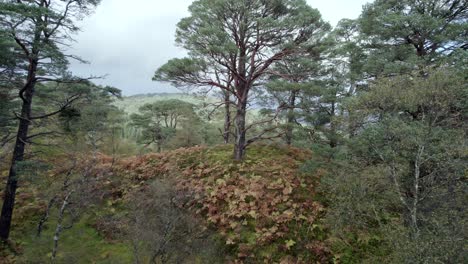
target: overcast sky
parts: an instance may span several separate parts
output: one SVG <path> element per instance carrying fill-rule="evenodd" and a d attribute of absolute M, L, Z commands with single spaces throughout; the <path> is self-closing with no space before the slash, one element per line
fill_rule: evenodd
<path fill-rule="evenodd" d="M 122 90 L 125 95 L 131 95 L 145 93 L 176 92 L 177 90 L 168 85 L 150 81 L 156 69 L 171 58 L 184 56 L 184 51 L 174 45 L 175 26 L 180 19 L 188 15 L 187 8 L 193 0 L 102 0 L 101 4 L 96 10 L 92 16 L 86 18 L 80 24 L 82 32 L 75 37 L 76 42 L 71 52 L 90 62 L 90 64 L 81 64 L 73 62 L 71 69 L 75 74 L 85 77 L 92 75 L 97 76 L 108 75 L 105 79 L 95 81 L 100 84 L 113 86 Z M 354 18 L 358 17 L 364 4 L 371 0 L 306 0 L 310 5 L 320 11 L 324 19 L 334 25 L 342 18 Z"/>

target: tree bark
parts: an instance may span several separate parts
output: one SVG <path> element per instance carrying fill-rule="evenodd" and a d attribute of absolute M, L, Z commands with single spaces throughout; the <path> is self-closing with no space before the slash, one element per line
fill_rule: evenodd
<path fill-rule="evenodd" d="M 420 182 L 421 166 L 422 158 L 425 148 L 424 146 L 419 146 L 416 156 L 414 164 L 414 188 L 412 210 L 410 211 L 411 215 L 411 222 L 413 230 L 413 236 L 418 239 L 419 234 L 418 215 L 418 211 L 420 188 Z"/>
<path fill-rule="evenodd" d="M 295 115 L 294 111 L 296 102 L 296 98 L 298 91 L 296 90 L 292 90 L 290 96 L 288 105 L 289 107 L 287 119 L 287 126 L 286 130 L 285 139 L 287 145 L 291 145 L 292 143 L 293 132 L 293 128 L 295 120 Z"/>
<path fill-rule="evenodd" d="M 334 102 L 333 101 L 331 105 L 330 116 L 330 139 L 329 144 L 331 148 L 336 148 L 338 144 L 337 135 L 336 121 L 334 120 L 335 116 L 336 108 L 336 103 Z"/>
<path fill-rule="evenodd" d="M 231 126 L 231 122 L 230 103 L 230 96 L 229 92 L 223 92 L 224 94 L 225 113 L 224 124 L 223 138 L 225 144 L 228 144 L 230 140 Z"/>
<path fill-rule="evenodd" d="M 30 119 L 32 106 L 32 101 L 34 94 L 36 81 L 35 81 L 38 62 L 35 60 L 31 60 L 30 66 L 28 70 L 28 75 L 27 82 L 23 90 L 24 90 L 23 101 L 21 115 L 19 118 L 19 124 L 17 132 L 16 141 L 14 149 L 4 194 L 4 200 L 0 217 L 0 239 L 3 241 L 7 241 L 9 237 L 14 206 L 15 202 L 16 192 L 18 185 L 18 164 L 24 160 L 24 155 L 29 129 L 31 123 Z"/>
<path fill-rule="evenodd" d="M 57 196 L 54 196 L 49 202 L 45 212 L 38 225 L 37 230 L 37 237 L 40 237 L 42 233 L 43 227 L 46 222 L 49 218 L 50 214 L 50 211 L 56 202 Z"/>
<path fill-rule="evenodd" d="M 234 151 L 234 159 L 237 161 L 241 161 L 244 159 L 246 147 L 246 116 L 247 100 L 243 99 L 239 99 L 237 104 L 237 108 L 235 120 L 235 131 L 236 131 L 235 135 L 236 137 Z"/>
<path fill-rule="evenodd" d="M 162 144 L 161 140 L 157 140 L 156 142 L 157 148 L 157 153 L 161 153 L 162 151 Z"/>
<path fill-rule="evenodd" d="M 63 229 L 63 225 L 62 225 L 65 215 L 65 211 L 70 202 L 69 201 L 70 198 L 74 191 L 69 191 L 71 192 L 68 192 L 63 201 L 61 208 L 60 208 L 58 221 L 54 235 L 53 241 L 54 241 L 52 254 L 51 257 L 51 263 L 55 263 L 56 256 L 58 251 L 59 240 L 61 233 Z"/>

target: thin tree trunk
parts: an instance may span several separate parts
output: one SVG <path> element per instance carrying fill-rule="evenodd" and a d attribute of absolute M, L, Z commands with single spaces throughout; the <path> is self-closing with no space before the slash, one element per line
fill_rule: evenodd
<path fill-rule="evenodd" d="M 56 201 L 57 197 L 55 195 L 49 202 L 45 212 L 38 225 L 37 230 L 37 237 L 40 237 L 42 233 L 43 227 L 45 223 L 48 219 L 50 215 L 50 211 L 54 205 Z"/>
<path fill-rule="evenodd" d="M 289 107 L 287 119 L 287 125 L 286 129 L 285 140 L 287 145 L 291 145 L 292 143 L 293 132 L 293 128 L 295 120 L 295 113 L 294 111 L 296 102 L 297 90 L 292 90 L 291 93 L 289 100 L 288 107 Z"/>
<path fill-rule="evenodd" d="M 346 112 L 347 112 L 347 120 L 348 134 L 349 138 L 353 138 L 355 136 L 356 132 L 355 124 L 350 123 L 352 122 L 351 117 L 353 113 L 350 110 L 349 112 L 349 107 Z M 356 82 L 352 77 L 351 80 L 350 89 L 348 92 L 347 97 L 350 98 L 355 94 L 357 86 Z"/>
<path fill-rule="evenodd" d="M 229 92 L 224 92 L 225 113 L 224 124 L 224 129 L 223 133 L 224 143 L 227 144 L 228 144 L 230 140 L 231 126 L 231 122 L 230 103 L 230 97 Z"/>
<path fill-rule="evenodd" d="M 116 154 L 118 146 L 117 147 L 118 142 L 116 140 L 117 135 L 116 134 L 116 128 L 114 127 L 112 127 L 111 139 L 112 149 L 112 157 L 111 170 L 114 167 L 116 159 Z"/>
<path fill-rule="evenodd" d="M 157 153 L 161 153 L 162 151 L 162 146 L 160 145 L 162 145 L 160 140 L 159 139 L 156 143 L 157 147 Z"/>
<path fill-rule="evenodd" d="M 52 263 L 54 263 L 58 250 L 58 246 L 60 235 L 63 229 L 63 224 L 62 226 L 65 211 L 69 203 L 70 198 L 74 191 L 70 191 L 66 196 L 63 201 L 62 205 L 60 209 L 58 221 L 54 235 L 54 244 L 51 259 Z"/>
<path fill-rule="evenodd" d="M 417 153 L 414 166 L 414 192 L 413 197 L 414 195 L 411 213 L 411 219 L 412 225 L 414 232 L 414 236 L 416 239 L 419 235 L 419 229 L 417 213 L 418 213 L 419 194 L 420 182 L 420 169 L 422 156 L 424 152 L 424 146 L 420 146 Z"/>
<path fill-rule="evenodd" d="M 28 72 L 27 84 L 24 88 L 24 96 L 21 113 L 19 120 L 19 125 L 17 133 L 15 145 L 4 194 L 4 200 L 0 217 L 0 239 L 3 241 L 7 241 L 9 237 L 10 232 L 17 187 L 18 187 L 18 165 L 24 160 L 24 156 L 28 133 L 31 122 L 30 119 L 31 115 L 32 101 L 34 95 L 37 64 L 37 60 L 33 60 L 30 65 Z"/>
<path fill-rule="evenodd" d="M 337 139 L 336 124 L 334 119 L 335 117 L 336 107 L 335 102 L 332 102 L 331 112 L 330 119 L 331 119 L 330 126 L 330 140 L 329 144 L 331 148 L 333 148 L 337 147 L 338 144 Z"/>

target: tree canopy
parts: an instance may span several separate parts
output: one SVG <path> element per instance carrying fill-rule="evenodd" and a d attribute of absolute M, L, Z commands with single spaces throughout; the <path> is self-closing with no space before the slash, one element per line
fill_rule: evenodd
<path fill-rule="evenodd" d="M 176 37 L 176 43 L 189 51 L 189 58 L 173 59 L 156 71 L 154 80 L 171 82 L 179 86 L 214 87 L 227 91 L 233 95 L 237 111 L 235 119 L 235 144 L 234 157 L 239 160 L 243 159 L 249 141 L 246 137 L 247 129 L 245 115 L 251 89 L 260 84 L 261 79 L 267 76 L 268 71 L 275 62 L 280 61 L 306 48 L 315 41 L 314 36 L 321 35 L 331 27 L 323 21 L 318 10 L 312 8 L 302 0 L 255 1 L 213 0 L 201 0 L 193 2 L 189 9 L 191 15 L 181 20 L 177 26 Z M 258 136 L 253 138 L 262 138 Z"/>
<path fill-rule="evenodd" d="M 430 0 L 408 0 L 400 1 L 394 0 L 388 1 L 378 0 L 365 6 L 363 12 L 358 20 L 364 43 L 370 48 L 370 55 L 368 70 L 373 72 L 380 71 L 386 73 L 413 70 L 415 65 L 423 63 L 427 65 L 453 54 L 460 49 L 466 50 L 468 43 L 466 39 L 468 12 L 468 5 L 466 1 L 452 0 L 448 1 Z"/>

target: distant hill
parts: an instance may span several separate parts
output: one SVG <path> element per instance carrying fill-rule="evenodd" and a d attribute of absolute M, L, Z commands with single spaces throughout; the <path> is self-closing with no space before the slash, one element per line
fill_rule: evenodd
<path fill-rule="evenodd" d="M 183 93 L 149 93 L 147 94 L 139 94 L 130 96 L 126 96 L 121 99 L 115 100 L 114 105 L 129 115 L 134 113 L 138 113 L 138 109 L 145 104 L 164 100 L 177 99 L 197 105 L 201 105 L 211 103 L 211 104 L 219 102 L 221 100 L 213 96 L 202 96 L 194 95 Z M 255 106 L 254 106 L 249 109 L 247 116 L 247 120 L 252 121 L 260 118 L 260 108 Z M 223 120 L 223 116 L 221 115 L 216 116 L 212 116 L 210 122 L 214 122 L 222 124 Z M 207 109 L 214 109 L 214 105 L 210 105 Z M 219 111 L 223 111 L 223 108 L 220 108 Z M 204 113 L 206 116 L 207 112 Z M 206 110 L 209 112 L 211 110 Z"/>
<path fill-rule="evenodd" d="M 215 98 L 211 97 L 205 97 L 180 93 L 150 93 L 146 94 L 141 94 L 123 97 L 123 98 L 114 102 L 115 106 L 129 114 L 137 113 L 139 108 L 145 104 L 159 101 L 164 100 L 177 99 L 192 103 L 197 105 L 206 102 L 212 102 L 216 100 Z"/>
<path fill-rule="evenodd" d="M 124 96 L 127 98 L 133 98 L 150 97 L 157 97 L 172 96 L 187 95 L 189 94 L 183 93 L 170 93 L 165 92 L 161 93 L 149 93 L 137 94 L 128 96 Z"/>

